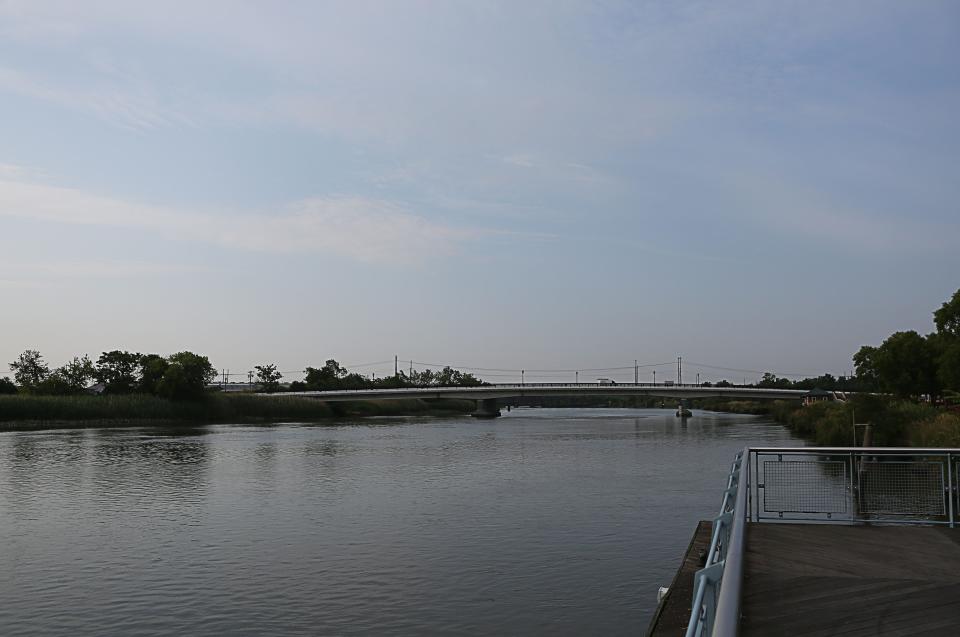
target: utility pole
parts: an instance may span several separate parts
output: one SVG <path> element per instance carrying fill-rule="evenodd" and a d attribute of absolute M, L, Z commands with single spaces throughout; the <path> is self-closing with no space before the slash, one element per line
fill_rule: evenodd
<path fill-rule="evenodd" d="M 525 371 L 526 370 L 521 370 L 521 385 L 524 385 L 525 383 L 524 377 Z"/>
<path fill-rule="evenodd" d="M 412 358 L 409 362 L 409 372 L 411 379 L 413 375 L 413 363 Z"/>
<path fill-rule="evenodd" d="M 399 356 L 395 355 L 395 377 L 398 377 L 398 357 Z"/>
<path fill-rule="evenodd" d="M 575 384 L 579 384 L 579 371 L 576 371 L 575 374 Z"/>
<path fill-rule="evenodd" d="M 638 362 L 635 358 L 635 385 L 639 384 L 638 383 Z"/>
<path fill-rule="evenodd" d="M 655 387 L 656 383 L 656 371 L 654 368 L 653 373 L 653 384 Z"/>
<path fill-rule="evenodd" d="M 682 357 L 678 357 L 677 380 L 677 385 L 682 385 Z"/>
<path fill-rule="evenodd" d="M 250 389 L 254 388 L 253 387 L 253 379 L 254 373 L 252 370 L 247 372 L 248 378 L 248 384 Z"/>
<path fill-rule="evenodd" d="M 696 385 L 699 386 L 700 384 L 700 374 L 701 373 L 697 372 L 696 377 Z"/>

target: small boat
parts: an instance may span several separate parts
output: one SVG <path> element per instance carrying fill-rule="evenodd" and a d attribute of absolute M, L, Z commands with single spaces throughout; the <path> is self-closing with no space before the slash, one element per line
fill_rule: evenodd
<path fill-rule="evenodd" d="M 681 405 L 676 412 L 676 417 L 685 418 L 692 416 L 692 411 L 685 407 Z"/>

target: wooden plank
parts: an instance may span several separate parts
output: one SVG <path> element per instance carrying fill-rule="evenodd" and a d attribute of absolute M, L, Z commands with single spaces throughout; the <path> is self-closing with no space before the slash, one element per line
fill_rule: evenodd
<path fill-rule="evenodd" d="M 960 634 L 960 531 L 942 528 L 899 526 L 853 526 L 778 524 L 765 523 L 748 525 L 742 623 L 742 634 L 748 637 L 752 635 L 843 635 L 847 637 L 862 635 Z"/>
<path fill-rule="evenodd" d="M 711 542 L 712 521 L 699 521 L 679 567 L 671 583 L 667 594 L 658 606 L 646 633 L 648 637 L 683 636 L 687 627 L 692 604 L 694 574 L 703 566 L 703 560 Z"/>

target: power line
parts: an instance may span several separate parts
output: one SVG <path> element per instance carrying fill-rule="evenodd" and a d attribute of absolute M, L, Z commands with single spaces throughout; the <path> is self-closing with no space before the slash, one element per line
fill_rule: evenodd
<path fill-rule="evenodd" d="M 772 373 L 777 376 L 782 377 L 811 377 L 816 375 L 812 373 L 796 373 L 772 372 L 769 370 L 757 370 L 734 368 L 710 365 L 687 360 L 688 364 L 704 368 L 716 370 L 727 371 L 742 373 L 752 373 L 757 374 Z"/>
<path fill-rule="evenodd" d="M 618 366 L 614 367 L 590 368 L 566 368 L 538 369 L 516 368 L 517 369 L 501 368 L 490 368 L 476 367 L 464 365 L 457 365 L 446 363 L 433 363 L 418 361 L 413 361 L 413 364 L 430 367 L 450 367 L 454 369 L 463 370 L 485 372 L 510 372 L 519 373 L 523 371 L 527 373 L 563 373 L 586 372 L 616 371 L 633 370 L 637 367 L 642 368 L 661 367 L 674 364 L 672 362 L 651 364 Z"/>

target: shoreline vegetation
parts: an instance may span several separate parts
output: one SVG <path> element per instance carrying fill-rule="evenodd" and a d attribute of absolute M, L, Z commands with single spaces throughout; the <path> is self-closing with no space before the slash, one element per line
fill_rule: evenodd
<path fill-rule="evenodd" d="M 135 394 L 108 396 L 54 396 L 0 395 L 0 431 L 14 431 L 111 427 L 132 427 L 148 425 L 179 425 L 203 423 L 220 424 L 224 423 L 247 424 L 292 420 L 308 422 L 321 421 L 335 422 L 342 418 L 464 415 L 474 411 L 473 401 L 450 399 L 405 399 L 381 402 L 359 401 L 328 403 L 315 399 L 291 397 L 267 397 L 237 394 L 213 393 L 198 401 L 175 401 L 155 396 Z"/>
<path fill-rule="evenodd" d="M 845 402 L 819 402 L 804 406 L 792 401 L 701 401 L 695 406 L 713 411 L 770 416 L 775 421 L 787 427 L 792 433 L 819 446 L 861 446 L 863 442 L 863 430 L 855 431 L 854 424 L 870 424 L 872 431 L 872 446 L 935 447 L 960 447 L 960 411 L 938 408 L 930 404 L 905 401 L 887 397 L 864 395 Z"/>
<path fill-rule="evenodd" d="M 263 396 L 215 391 L 208 386 L 218 375 L 207 357 L 186 351 L 164 356 L 116 350 L 102 353 L 95 363 L 85 354 L 51 371 L 39 351 L 27 349 L 9 366 L 15 378 L 0 377 L 0 430 L 51 428 L 55 426 L 130 426 L 145 423 L 247 422 L 293 420 L 319 420 L 343 417 L 465 414 L 474 410 L 473 400 L 435 399 L 405 399 L 386 401 L 325 402 L 292 396 L 280 397 L 284 391 L 473 386 L 487 384 L 472 374 L 446 366 L 442 370 L 398 371 L 394 376 L 370 378 L 344 368 L 332 358 L 321 367 L 306 367 L 303 380 L 281 385 L 282 374 L 274 364 L 257 365 L 249 374 L 257 391 L 278 396 Z M 831 391 L 852 392 L 850 401 L 823 400 L 806 405 L 782 400 L 765 403 L 724 399 L 696 399 L 689 405 L 709 410 L 769 415 L 801 437 L 823 446 L 848 446 L 858 444 L 855 425 L 870 424 L 873 446 L 960 446 L 960 294 L 960 289 L 933 314 L 936 331 L 923 337 L 915 331 L 895 332 L 878 346 L 863 346 L 853 357 L 856 375 L 837 378 L 829 374 L 795 381 L 766 372 L 754 387 L 817 390 L 817 398 Z M 665 401 L 650 396 L 598 400 L 590 397 L 544 398 L 536 403 L 545 407 L 652 407 Z M 727 380 L 702 386 L 731 387 Z"/>

